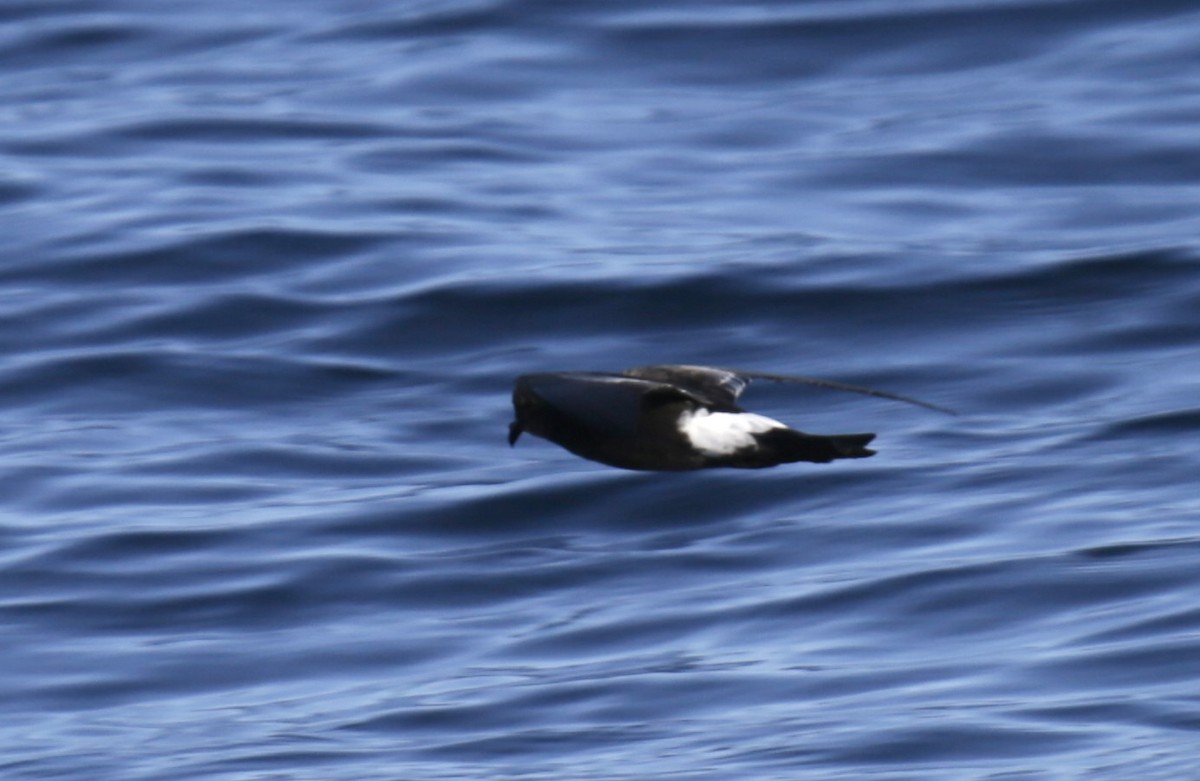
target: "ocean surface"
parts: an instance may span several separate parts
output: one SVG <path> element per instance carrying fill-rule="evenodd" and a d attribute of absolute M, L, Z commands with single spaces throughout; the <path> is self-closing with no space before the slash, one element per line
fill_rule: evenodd
<path fill-rule="evenodd" d="M 497 779 L 1184 781 L 1200 778 L 1200 8 L 1194 0 L 676 0 L 326 0 L 16 0 L 0 5 L 0 665 L 0 778 L 159 781 Z M 585 461 L 534 437 L 506 446 L 512 380 L 520 373 L 672 362 L 805 374 L 887 389 L 957 409 L 959 416 L 828 390 L 754 384 L 745 405 L 813 433 L 877 432 L 871 460 L 675 474 L 625 472 Z"/>

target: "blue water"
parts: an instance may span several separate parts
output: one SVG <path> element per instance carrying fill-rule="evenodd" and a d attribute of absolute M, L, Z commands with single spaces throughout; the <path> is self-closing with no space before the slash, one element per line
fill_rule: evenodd
<path fill-rule="evenodd" d="M 377 2 L 25 0 L 0 9 L 0 654 L 0 777 L 6 779 L 667 779 L 1107 780 L 1200 778 L 1200 456 L 1200 7 L 1192 0 L 857 0 L 754 3 L 496 0 Z M 959 409 L 958 418 L 871 398 L 763 384 L 747 391 L 746 406 L 813 432 L 877 431 L 875 459 L 758 470 L 645 475 L 600 467 L 532 437 L 506 447 L 512 378 L 533 370 L 616 369 L 655 361 L 731 365 L 874 385 Z"/>

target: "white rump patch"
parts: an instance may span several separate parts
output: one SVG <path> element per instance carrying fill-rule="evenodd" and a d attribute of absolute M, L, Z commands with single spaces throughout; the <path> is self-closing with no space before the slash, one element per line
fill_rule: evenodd
<path fill-rule="evenodd" d="M 787 428 L 785 424 L 765 416 L 752 413 L 713 412 L 703 408 L 682 414 L 678 422 L 679 430 L 684 434 L 692 445 L 706 455 L 717 456 L 731 454 L 739 450 L 756 445 L 753 435 L 774 429 Z"/>

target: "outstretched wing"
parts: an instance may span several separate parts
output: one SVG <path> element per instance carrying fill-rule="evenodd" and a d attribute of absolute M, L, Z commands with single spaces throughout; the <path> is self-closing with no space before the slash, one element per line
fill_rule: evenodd
<path fill-rule="evenodd" d="M 737 399 L 750 382 L 747 374 L 724 369 L 689 365 L 656 365 L 627 369 L 622 374 L 629 377 L 672 386 L 703 405 L 721 411 L 738 411 Z"/>
<path fill-rule="evenodd" d="M 902 402 L 950 415 L 958 416 L 957 412 L 949 408 L 900 394 L 882 390 L 819 378 L 727 369 L 722 371 L 733 373 L 743 378 L 747 384 L 752 379 L 759 379 L 773 382 L 802 384 L 834 390 L 855 393 Z"/>
<path fill-rule="evenodd" d="M 954 410 L 900 394 L 821 378 L 689 365 L 658 365 L 633 368 L 622 373 L 626 376 L 676 386 L 691 396 L 718 410 L 738 410 L 736 401 L 753 379 L 775 382 L 801 384 L 888 399 L 918 406 L 951 415 L 958 415 Z"/>

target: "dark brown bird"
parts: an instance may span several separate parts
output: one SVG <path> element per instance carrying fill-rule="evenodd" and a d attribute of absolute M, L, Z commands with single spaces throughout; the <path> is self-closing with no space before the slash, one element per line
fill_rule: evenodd
<path fill-rule="evenodd" d="M 761 468 L 799 461 L 825 463 L 838 459 L 870 457 L 876 452 L 866 447 L 876 434 L 817 435 L 801 432 L 771 418 L 744 410 L 735 403 L 752 379 L 806 384 L 897 400 L 952 414 L 950 410 L 894 393 L 813 378 L 686 365 L 660 365 L 634 368 L 618 373 L 592 372 L 540 373 L 518 377 L 512 398 L 516 417 L 509 427 L 510 446 L 526 431 L 553 442 L 582 457 L 615 467 L 640 470 L 682 471 L 714 467 Z"/>

